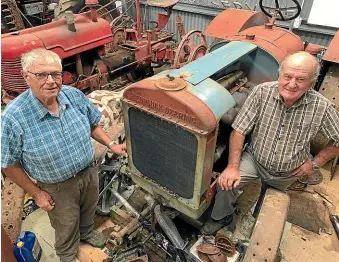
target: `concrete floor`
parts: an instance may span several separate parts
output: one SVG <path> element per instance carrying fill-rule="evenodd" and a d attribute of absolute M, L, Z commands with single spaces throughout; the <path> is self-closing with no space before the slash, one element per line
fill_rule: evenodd
<path fill-rule="evenodd" d="M 339 262 L 339 242 L 334 232 L 330 235 L 326 234 L 316 234 L 303 229 L 297 226 L 292 225 L 285 238 L 284 248 L 282 251 L 284 261 L 291 262 L 299 262 L 318 261 L 335 262 Z M 59 261 L 54 249 L 54 231 L 50 224 L 47 213 L 40 209 L 38 209 L 32 213 L 23 221 L 22 230 L 27 230 L 34 231 L 38 238 L 40 244 L 43 250 L 42 262 L 55 262 Z M 324 180 L 320 186 L 329 198 L 336 206 L 336 213 L 339 214 L 339 171 L 337 167 L 337 172 L 333 180 L 329 182 L 329 173 L 327 165 L 322 171 L 324 175 Z"/>

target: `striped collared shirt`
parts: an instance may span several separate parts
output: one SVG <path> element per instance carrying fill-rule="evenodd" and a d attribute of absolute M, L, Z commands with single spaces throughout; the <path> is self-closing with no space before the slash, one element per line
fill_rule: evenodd
<path fill-rule="evenodd" d="M 302 165 L 310 156 L 310 140 L 320 131 L 337 146 L 339 146 L 339 114 L 332 103 L 313 89 L 307 91 L 291 108 L 286 108 L 278 92 L 278 86 L 277 82 L 268 82 L 256 86 L 251 93 L 244 104 L 232 125 L 233 129 L 244 135 L 251 133 L 250 149 L 257 161 L 271 173 L 276 174 L 282 172 L 289 172 Z"/>
<path fill-rule="evenodd" d="M 85 168 L 93 160 L 94 154 L 94 148 L 91 138 L 91 127 L 98 124 L 101 118 L 101 114 L 98 109 L 94 106 L 82 92 L 74 88 L 67 86 L 63 86 L 57 98 L 59 103 L 59 117 L 49 112 L 39 101 L 29 89 L 20 95 L 7 106 L 2 117 L 1 146 L 1 167 L 7 167 L 19 160 L 25 170 L 30 176 L 38 181 L 48 183 L 54 183 L 66 180 Z"/>

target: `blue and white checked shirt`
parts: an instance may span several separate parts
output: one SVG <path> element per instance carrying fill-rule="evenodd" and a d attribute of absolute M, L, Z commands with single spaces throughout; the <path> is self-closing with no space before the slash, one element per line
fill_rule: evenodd
<path fill-rule="evenodd" d="M 75 88 L 67 86 L 63 86 L 58 96 L 60 117 L 59 118 L 47 110 L 32 93 L 30 89 L 21 94 L 17 98 L 7 105 L 2 117 L 1 148 L 1 167 L 7 167 L 18 161 L 20 161 L 28 175 L 40 182 L 49 183 L 54 183 L 66 180 L 76 174 L 90 164 L 94 156 L 94 148 L 91 138 L 91 127 L 99 123 L 101 116 L 100 112 L 81 91 Z"/>

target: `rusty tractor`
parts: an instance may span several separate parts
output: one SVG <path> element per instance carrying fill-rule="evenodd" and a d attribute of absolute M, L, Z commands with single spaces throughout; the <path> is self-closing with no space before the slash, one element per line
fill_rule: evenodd
<path fill-rule="evenodd" d="M 146 31 L 142 29 L 140 5 L 139 0 L 131 0 L 128 8 L 136 4 L 136 19 L 131 18 L 124 13 L 115 17 L 110 15 L 116 8 L 106 8 L 112 4 L 110 0 L 106 5 L 98 6 L 98 1 L 87 1 L 86 6 L 75 15 L 67 9 L 64 13 L 65 18 L 61 18 L 47 24 L 2 35 L 2 61 L 1 66 L 2 92 L 2 102 L 6 103 L 28 88 L 21 74 L 20 56 L 24 53 L 35 48 L 46 48 L 58 53 L 62 60 L 63 68 L 63 83 L 77 88 L 85 92 L 89 92 L 98 89 L 106 89 L 113 90 L 121 87 L 130 81 L 136 81 L 153 74 L 153 67 L 158 67 L 164 64 L 171 63 L 178 67 L 203 55 L 206 50 L 206 41 L 201 32 L 196 31 L 187 33 L 182 40 L 185 44 L 179 44 L 179 47 L 185 45 L 194 51 L 191 57 L 176 51 L 176 45 L 173 39 L 173 34 L 163 30 L 168 21 L 173 7 L 178 1 L 166 1 L 162 3 L 149 1 L 150 5 L 155 4 L 162 7 L 166 10 L 167 14 L 158 14 L 155 28 Z M 202 41 L 197 44 L 190 44 L 190 38 L 197 35 L 201 36 Z"/>

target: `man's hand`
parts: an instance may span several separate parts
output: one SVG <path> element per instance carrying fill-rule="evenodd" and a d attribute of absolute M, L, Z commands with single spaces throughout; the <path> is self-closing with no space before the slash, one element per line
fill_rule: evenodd
<path fill-rule="evenodd" d="M 49 211 L 53 209 L 55 204 L 49 193 L 48 193 L 44 191 L 40 190 L 37 194 L 35 194 L 33 198 L 35 199 L 37 205 L 41 208 L 46 211 Z"/>
<path fill-rule="evenodd" d="M 221 174 L 217 179 L 220 186 L 222 190 L 230 190 L 233 188 L 237 187 L 240 183 L 241 178 L 240 175 L 239 169 L 233 168 L 229 168 L 227 167 Z"/>
<path fill-rule="evenodd" d="M 127 157 L 128 156 L 125 142 L 124 144 L 120 144 L 116 145 L 116 144 L 111 145 L 109 149 L 112 150 L 110 151 L 119 155 Z"/>
<path fill-rule="evenodd" d="M 311 160 L 312 159 L 308 159 L 306 162 L 299 167 L 295 169 L 292 173 L 293 176 L 300 176 L 311 175 L 316 171 L 313 168 Z"/>

